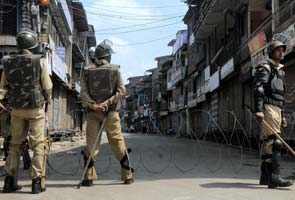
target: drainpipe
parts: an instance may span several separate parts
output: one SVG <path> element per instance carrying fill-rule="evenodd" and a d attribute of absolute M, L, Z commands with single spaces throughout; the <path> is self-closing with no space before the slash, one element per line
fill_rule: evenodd
<path fill-rule="evenodd" d="M 83 46 L 83 54 L 85 52 L 87 40 L 88 34 L 90 32 L 86 32 L 88 33 L 86 34 Z M 80 75 L 79 76 L 81 80 L 83 68 L 83 63 L 81 63 L 80 66 Z M 85 61 L 86 63 L 86 60 Z"/>

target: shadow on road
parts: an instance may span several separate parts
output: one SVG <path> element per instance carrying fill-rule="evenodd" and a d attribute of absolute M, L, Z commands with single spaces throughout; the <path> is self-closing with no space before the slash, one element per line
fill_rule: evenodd
<path fill-rule="evenodd" d="M 130 155 L 132 164 L 135 169 L 135 178 L 137 182 L 176 179 L 191 179 L 195 178 L 204 179 L 228 178 L 242 180 L 240 179 L 251 180 L 258 180 L 259 174 L 259 157 L 258 152 L 249 152 L 243 149 L 235 148 L 216 143 L 179 138 L 166 137 L 160 136 L 152 136 L 133 134 L 127 134 L 126 139 L 127 146 L 132 148 L 133 152 Z M 63 188 L 76 187 L 82 173 L 83 167 L 83 160 L 80 154 L 83 147 L 79 147 L 73 149 L 52 154 L 48 157 L 47 176 L 47 187 Z M 106 143 L 101 145 L 100 153 L 95 164 L 96 169 L 98 173 L 98 181 L 95 182 L 96 185 L 120 185 L 120 165 L 112 153 L 110 146 Z M 204 188 L 241 188 L 262 189 L 258 185 L 240 182 L 226 183 L 220 181 L 201 185 Z M 281 166 L 284 166 L 283 175 L 288 175 L 292 174 L 291 162 L 286 162 Z M 29 180 L 27 173 L 21 172 L 20 180 Z M 106 180 L 110 183 L 99 182 L 99 180 Z M 56 181 L 63 181 L 63 183 L 56 183 Z M 30 187 L 29 184 L 24 187 Z"/>

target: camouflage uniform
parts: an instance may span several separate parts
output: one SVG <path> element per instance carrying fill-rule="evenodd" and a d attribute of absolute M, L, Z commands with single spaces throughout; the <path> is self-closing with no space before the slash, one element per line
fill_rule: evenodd
<path fill-rule="evenodd" d="M 100 127 L 100 124 L 104 117 L 104 113 L 96 110 L 97 104 L 104 103 L 108 105 L 109 110 L 106 121 L 105 128 L 108 140 L 112 150 L 118 161 L 120 161 L 122 167 L 121 174 L 121 180 L 128 180 L 132 179 L 132 170 L 130 166 L 128 154 L 123 136 L 121 130 L 121 125 L 118 111 L 120 108 L 120 100 L 125 94 L 126 90 L 119 70 L 119 66 L 113 65 L 104 59 L 100 59 L 96 64 L 85 68 L 81 82 L 81 94 L 83 102 L 83 107 L 85 107 L 87 111 L 86 146 L 84 152 L 85 160 L 87 160 L 94 143 Z M 84 178 L 86 180 L 92 180 L 97 179 L 96 170 L 95 172 L 94 162 L 99 152 L 99 148 L 100 144 L 98 144 L 95 151 L 90 165 Z"/>
<path fill-rule="evenodd" d="M 277 133 L 281 133 L 282 112 L 282 108 L 284 104 L 283 96 L 283 90 L 281 93 L 276 96 L 281 95 L 282 101 L 277 97 L 274 99 L 270 97 L 266 97 L 266 96 L 259 98 L 259 95 L 256 95 L 256 112 L 260 111 L 264 113 L 264 119 Z M 265 84 L 264 88 L 265 88 L 267 94 L 271 88 L 267 88 L 268 83 L 272 77 L 270 76 L 276 76 L 275 69 L 280 77 L 275 79 L 283 80 L 279 82 L 283 84 L 282 89 L 284 90 L 284 77 L 285 73 L 284 73 L 282 64 L 276 63 L 273 60 L 269 59 L 257 67 L 256 76 L 255 80 L 257 85 L 255 89 L 258 93 L 260 83 L 261 84 Z M 273 139 L 269 140 L 267 139 L 273 135 L 273 133 L 269 132 L 265 125 L 262 124 L 261 140 L 264 141 L 262 145 L 262 155 L 267 157 L 267 155 L 272 155 L 272 149 Z M 263 79 L 259 77 L 268 77 L 266 83 L 262 83 Z M 266 73 L 266 76 L 261 75 Z"/>
<path fill-rule="evenodd" d="M 284 77 L 285 73 L 283 70 L 283 65 L 280 64 L 271 59 L 267 59 L 267 60 L 261 63 L 256 69 L 254 80 L 254 84 L 255 110 L 256 113 L 263 113 L 264 117 L 264 121 L 266 122 L 279 134 L 281 133 L 282 115 L 282 109 L 284 105 L 285 83 Z M 282 143 L 276 138 L 274 134 L 269 131 L 264 123 L 262 123 L 262 132 L 261 136 L 262 144 L 262 150 L 261 148 L 262 158 L 261 170 L 260 185 L 268 185 L 269 188 L 282 187 L 287 187 L 293 184 L 291 181 L 280 177 L 280 167 L 281 153 Z"/>
<path fill-rule="evenodd" d="M 46 145 L 44 136 L 45 122 L 44 102 L 50 102 L 52 89 L 52 83 L 47 71 L 45 61 L 41 56 L 32 54 L 29 50 L 23 50 L 14 56 L 8 56 L 4 58 L 4 70 L 2 74 L 0 88 L 0 101 L 7 95 L 13 109 L 11 113 L 11 132 L 12 136 L 9 149 L 9 154 L 5 166 L 8 176 L 16 176 L 18 172 L 20 157 L 23 148 L 23 144 L 27 137 L 29 138 L 29 144 L 34 153 L 32 160 L 31 173 L 31 177 L 33 180 L 37 178 L 42 178 L 42 189 L 46 190 L 44 181 L 46 164 Z M 17 181 L 17 176 L 14 180 Z"/>
<path fill-rule="evenodd" d="M 4 154 L 4 158 L 6 159 L 8 155 L 8 144 L 11 136 L 10 125 L 10 114 L 6 111 L 3 110 L 0 117 L 1 117 L 1 135 L 3 138 L 3 142 L 1 146 L 3 149 Z"/>
<path fill-rule="evenodd" d="M 4 160 L 6 160 L 8 155 L 9 145 L 11 138 L 11 126 L 10 119 L 11 121 L 11 116 L 9 111 L 3 110 L 3 112 L 1 114 L 1 135 L 3 136 L 4 140 L 3 144 Z M 8 109 L 10 109 L 6 107 L 8 106 L 4 104 L 3 106 L 4 106 Z"/>

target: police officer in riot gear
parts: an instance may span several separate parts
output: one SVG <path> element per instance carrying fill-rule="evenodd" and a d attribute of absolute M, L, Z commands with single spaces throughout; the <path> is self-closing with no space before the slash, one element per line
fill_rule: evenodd
<path fill-rule="evenodd" d="M 18 189 L 17 183 L 20 158 L 25 140 L 29 137 L 29 144 L 34 153 L 31 165 L 32 193 L 36 194 L 45 191 L 46 146 L 44 135 L 45 125 L 45 113 L 43 108 L 45 103 L 46 102 L 50 103 L 51 97 L 52 83 L 47 71 L 44 58 L 40 55 L 33 55 L 32 50 L 38 46 L 38 42 L 37 35 L 33 32 L 29 30 L 21 30 L 16 37 L 17 45 L 19 52 L 15 55 L 7 56 L 3 58 L 3 70 L 0 87 L 0 100 L 3 100 L 7 96 L 12 108 L 11 117 L 11 138 L 8 155 L 5 168 L 7 173 L 4 183 L 3 192 L 7 193 L 12 192 Z"/>
<path fill-rule="evenodd" d="M 128 153 L 131 152 L 126 148 L 124 139 L 121 130 L 121 126 L 119 114 L 118 112 L 120 108 L 121 99 L 125 94 L 126 90 L 124 85 L 118 65 L 110 64 L 112 54 L 114 53 L 110 45 L 106 40 L 96 47 L 95 52 L 95 64 L 87 67 L 84 70 L 81 82 L 81 93 L 83 105 L 87 111 L 86 145 L 86 146 L 82 153 L 84 156 L 85 165 L 90 156 L 93 145 L 97 145 L 96 149 L 89 165 L 81 186 L 93 186 L 93 180 L 97 178 L 94 162 L 99 151 L 99 144 L 94 143 L 100 127 L 100 123 L 102 122 L 104 117 L 106 117 L 105 129 L 110 146 L 118 161 L 120 161 L 121 167 L 121 178 L 124 184 L 130 184 L 133 182 L 133 178 L 132 174 L 133 170 L 130 165 L 129 157 Z"/>
<path fill-rule="evenodd" d="M 255 110 L 257 119 L 262 125 L 262 132 L 261 136 L 262 142 L 262 158 L 260 184 L 263 185 L 268 185 L 269 188 L 286 187 L 293 185 L 292 181 L 281 178 L 280 173 L 280 162 L 282 143 L 271 133 L 267 130 L 262 122 L 264 119 L 277 133 L 281 133 L 281 126 L 286 128 L 287 122 L 282 111 L 284 105 L 285 83 L 283 67 L 285 67 L 280 63 L 284 58 L 286 49 L 286 45 L 279 41 L 272 41 L 269 45 L 268 50 L 269 58 L 258 65 L 256 69 L 254 80 L 254 90 Z"/>

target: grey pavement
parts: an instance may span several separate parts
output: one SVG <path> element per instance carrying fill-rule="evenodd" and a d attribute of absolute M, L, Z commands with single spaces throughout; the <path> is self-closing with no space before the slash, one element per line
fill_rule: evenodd
<path fill-rule="evenodd" d="M 16 193 L 10 194 L 6 194 L 0 193 L 0 199 L 19 200 L 35 199 L 48 200 L 54 199 L 67 200 L 76 200 L 80 199 L 91 200 L 192 200 L 200 199 L 205 200 L 209 199 L 244 200 L 248 199 L 255 200 L 275 200 L 279 199 L 290 200 L 294 200 L 295 196 L 294 187 L 282 189 L 268 189 L 267 187 L 258 185 L 259 169 L 259 157 L 258 152 L 254 151 L 251 152 L 247 150 L 216 143 L 179 138 L 138 134 L 125 134 L 127 146 L 132 148 L 133 152 L 130 155 L 135 172 L 135 176 L 136 182 L 131 185 L 123 185 L 120 180 L 120 167 L 118 163 L 115 159 L 105 139 L 101 147 L 101 152 L 95 164 L 99 175 L 99 179 L 95 181 L 95 186 L 88 188 L 82 187 L 78 190 L 76 186 L 81 175 L 83 162 L 80 158 L 80 154 L 82 142 L 73 143 L 65 142 L 54 143 L 49 161 L 54 169 L 48 169 L 47 191 L 38 195 L 34 195 L 30 194 L 30 181 L 26 172 L 22 170 L 20 184 L 24 185 L 23 190 Z M 290 156 L 284 156 L 282 175 L 285 176 L 294 175 L 295 159 Z M 0 183 L 1 188 L 3 185 L 3 177 Z"/>

